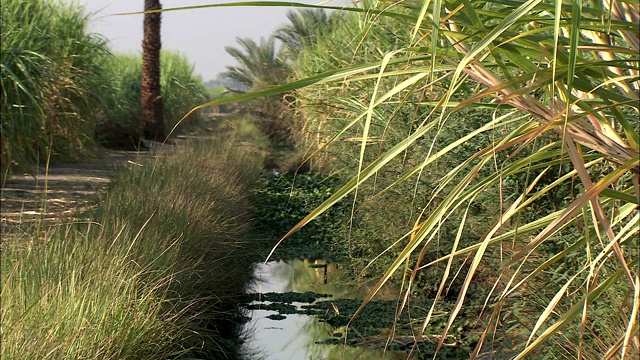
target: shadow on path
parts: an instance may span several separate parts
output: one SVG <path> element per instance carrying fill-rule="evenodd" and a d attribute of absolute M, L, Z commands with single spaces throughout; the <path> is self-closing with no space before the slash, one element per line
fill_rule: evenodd
<path fill-rule="evenodd" d="M 134 166 L 140 158 L 148 156 L 149 152 L 140 152 L 105 150 L 104 155 L 99 159 L 94 159 L 89 162 L 76 164 L 61 164 L 51 165 L 47 171 L 44 167 L 38 167 L 34 169 L 33 174 L 16 174 L 10 175 L 1 191 L 1 221 L 3 226 L 26 225 L 40 219 L 44 219 L 46 224 L 53 223 L 61 216 L 66 216 L 91 204 L 96 197 L 96 193 L 106 188 L 115 170 L 122 166 Z"/>

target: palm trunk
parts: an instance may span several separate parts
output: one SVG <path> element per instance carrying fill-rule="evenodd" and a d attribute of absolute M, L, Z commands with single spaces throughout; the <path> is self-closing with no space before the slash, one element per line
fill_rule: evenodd
<path fill-rule="evenodd" d="M 143 134 L 146 139 L 161 142 L 166 140 L 163 117 L 163 104 L 161 95 L 160 74 L 161 26 L 161 13 L 144 14 L 144 36 L 142 44 L 143 51 L 142 60 L 142 84 L 141 97 Z M 145 0 L 144 5 L 144 11 L 157 10 L 162 8 L 159 0 Z"/>

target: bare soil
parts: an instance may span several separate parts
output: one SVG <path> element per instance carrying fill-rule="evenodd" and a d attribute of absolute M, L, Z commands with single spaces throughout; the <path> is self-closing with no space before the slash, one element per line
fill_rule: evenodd
<path fill-rule="evenodd" d="M 99 157 L 82 163 L 51 164 L 48 168 L 41 166 L 33 168 L 29 174 L 15 174 L 9 175 L 0 191 L 0 220 L 3 230 L 16 226 L 27 226 L 37 221 L 44 220 L 45 225 L 51 225 L 63 218 L 74 218 L 74 215 L 96 204 L 97 194 L 101 191 L 106 190 L 111 179 L 116 170 L 124 166 L 135 166 L 145 159 L 157 155 L 161 150 L 163 154 L 169 153 L 185 145 L 189 139 L 211 136 L 213 129 L 204 127 L 199 134 L 193 133 L 178 136 L 172 143 L 163 145 L 155 142 L 145 142 L 148 151 L 130 151 L 103 149 Z"/>
<path fill-rule="evenodd" d="M 75 212 L 95 203 L 97 192 L 106 189 L 115 170 L 122 166 L 132 166 L 144 156 L 150 156 L 146 152 L 104 150 L 103 155 L 99 158 L 87 162 L 74 164 L 58 164 L 50 165 L 48 169 L 41 166 L 34 168 L 31 174 L 16 174 L 10 175 L 1 191 L 1 221 L 3 227 L 31 223 L 39 219 L 44 219 L 45 223 L 56 222 L 60 217 L 70 216 Z"/>

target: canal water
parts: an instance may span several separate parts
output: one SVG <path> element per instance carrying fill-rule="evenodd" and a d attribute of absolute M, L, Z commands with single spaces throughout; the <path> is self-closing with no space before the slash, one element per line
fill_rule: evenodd
<path fill-rule="evenodd" d="M 256 309 L 247 311 L 251 320 L 245 324 L 245 333 L 247 337 L 242 350 L 245 359 L 250 360 L 258 359 L 271 360 L 293 359 L 308 360 L 353 359 L 406 359 L 406 353 L 393 353 L 375 349 L 370 349 L 340 345 L 317 344 L 329 338 L 335 333 L 342 333 L 347 329 L 335 329 L 312 316 L 297 314 L 285 314 L 286 318 L 278 320 L 269 317 L 277 314 L 277 311 Z M 320 294 L 330 294 L 333 296 L 317 301 L 343 298 L 362 299 L 368 292 L 369 288 L 348 286 L 349 280 L 346 272 L 329 263 L 326 267 L 326 285 L 324 261 L 293 260 L 291 261 L 277 261 L 257 264 L 254 272 L 257 280 L 247 292 L 261 294 L 270 293 L 303 292 L 311 291 Z M 385 288 L 377 298 L 395 298 L 397 295 L 393 289 Z M 298 307 L 309 304 L 293 302 L 292 304 Z M 268 305 L 268 302 L 255 302 L 255 304 Z"/>

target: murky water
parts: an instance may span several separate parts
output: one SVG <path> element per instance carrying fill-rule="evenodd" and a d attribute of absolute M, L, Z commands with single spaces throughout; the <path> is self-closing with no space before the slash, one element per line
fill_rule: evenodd
<path fill-rule="evenodd" d="M 276 311 L 260 310 L 251 310 L 248 315 L 252 319 L 244 326 L 249 335 L 243 349 L 246 359 L 280 360 L 285 359 L 315 360 L 336 359 L 406 359 L 406 353 L 385 353 L 381 351 L 347 346 L 317 344 L 317 342 L 330 338 L 334 332 L 341 332 L 346 329 L 334 329 L 326 323 L 319 322 L 315 317 L 298 314 L 285 315 L 284 320 L 274 320 L 267 317 L 278 313 Z M 323 262 L 314 262 L 295 260 L 286 262 L 280 261 L 257 265 L 255 271 L 258 280 L 248 292 L 255 293 L 275 292 L 280 293 L 292 291 L 299 292 L 311 291 L 317 293 L 333 295 L 331 299 L 342 298 L 361 298 L 367 294 L 368 288 L 355 288 L 344 285 L 347 281 L 345 273 L 331 264 L 327 265 L 327 284 L 324 283 L 324 267 L 315 266 Z M 385 289 L 379 297 L 383 298 L 395 297 L 393 289 Z M 299 307 L 302 303 L 292 303 Z"/>

